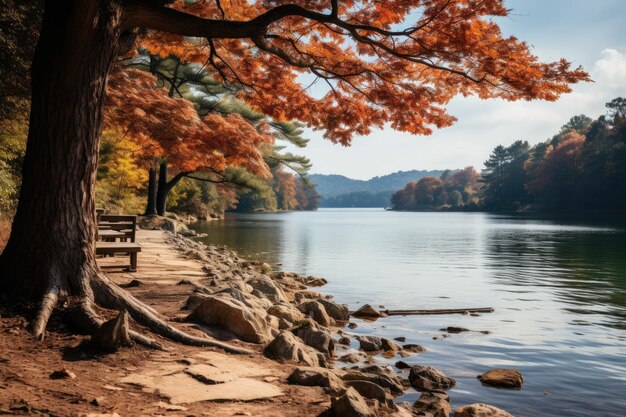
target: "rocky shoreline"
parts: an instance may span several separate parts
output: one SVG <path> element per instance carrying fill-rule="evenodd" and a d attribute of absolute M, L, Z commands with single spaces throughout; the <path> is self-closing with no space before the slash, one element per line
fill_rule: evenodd
<path fill-rule="evenodd" d="M 344 329 L 356 327 L 356 323 L 350 322 L 351 317 L 374 319 L 383 315 L 371 306 L 364 306 L 356 312 L 350 312 L 348 306 L 334 302 L 330 296 L 321 293 L 316 289 L 326 284 L 326 279 L 275 270 L 267 263 L 245 260 L 229 248 L 207 245 L 191 240 L 185 226 L 174 219 L 167 219 L 155 225 L 154 219 L 143 219 L 143 228 L 162 228 L 168 231 L 167 243 L 188 257 L 202 262 L 208 278 L 193 284 L 193 292 L 187 299 L 184 320 L 215 336 L 227 332 L 241 341 L 261 346 L 264 356 L 283 363 L 297 365 L 287 380 L 289 384 L 322 387 L 331 399 L 329 414 L 338 417 L 375 417 L 400 416 L 449 417 L 452 411 L 447 391 L 456 385 L 456 380 L 429 366 L 408 364 L 414 356 L 425 350 L 421 345 L 401 344 L 403 337 L 393 340 L 372 336 L 354 336 Z M 483 384 L 504 388 L 519 389 L 524 381 L 521 374 L 516 370 L 496 369 L 478 376 Z M 512 417 L 505 411 L 487 404 L 477 403 L 458 407 L 453 414 L 458 417 Z M 422 394 L 415 403 L 396 403 L 395 399 L 411 388 Z M 378 354 L 399 358 L 394 367 L 378 365 L 375 357 Z M 358 350 L 350 348 L 353 342 L 359 346 Z"/>

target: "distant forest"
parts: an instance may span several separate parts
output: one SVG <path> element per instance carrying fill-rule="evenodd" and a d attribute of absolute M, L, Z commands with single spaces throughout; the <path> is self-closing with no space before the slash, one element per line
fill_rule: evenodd
<path fill-rule="evenodd" d="M 626 98 L 617 98 L 606 104 L 607 114 L 594 120 L 584 115 L 574 116 L 551 138 L 532 147 L 527 141 L 518 140 L 508 147 L 498 146 L 493 150 L 480 174 L 470 167 L 454 172 L 447 171 L 439 176 L 429 176 L 409 183 L 391 197 L 392 208 L 398 210 L 447 209 L 520 210 L 528 209 L 551 210 L 625 210 L 626 204 Z"/>
<path fill-rule="evenodd" d="M 400 171 L 387 175 L 374 177 L 368 180 L 358 180 L 339 175 L 309 174 L 310 181 L 316 185 L 315 189 L 320 196 L 319 207 L 389 207 L 391 195 L 405 186 L 408 182 L 415 181 L 428 176 L 440 176 L 444 171 L 410 170 L 412 171 Z"/>

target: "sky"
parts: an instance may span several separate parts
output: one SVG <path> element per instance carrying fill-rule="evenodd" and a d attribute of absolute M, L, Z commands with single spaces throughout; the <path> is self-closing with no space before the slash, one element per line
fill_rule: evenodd
<path fill-rule="evenodd" d="M 295 150 L 311 159 L 313 166 L 311 173 L 338 174 L 357 179 L 367 179 L 401 170 L 424 169 L 454 169 L 472 165 L 479 171 L 492 149 L 499 144 L 506 146 L 519 139 L 526 140 L 532 145 L 550 139 L 573 115 L 584 114 L 594 118 L 605 113 L 605 103 L 616 97 L 626 97 L 626 0 L 506 0 L 505 5 L 513 10 L 510 16 L 499 21 L 504 34 L 517 36 L 532 46 L 532 50 L 542 61 L 554 61 L 565 57 L 575 66 L 582 65 L 595 82 L 575 85 L 572 92 L 556 102 L 507 102 L 499 100 L 482 100 L 475 98 L 456 98 L 448 105 L 448 111 L 459 119 L 454 126 L 436 131 L 431 136 L 417 136 L 389 129 L 377 130 L 365 137 L 355 137 L 351 147 L 342 147 L 323 139 L 321 132 L 307 131 L 307 137 L 311 139 L 307 148 Z"/>

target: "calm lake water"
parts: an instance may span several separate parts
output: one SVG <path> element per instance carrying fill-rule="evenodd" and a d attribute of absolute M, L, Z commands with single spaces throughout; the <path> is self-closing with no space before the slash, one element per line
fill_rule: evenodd
<path fill-rule="evenodd" d="M 392 337 L 405 336 L 408 342 L 426 346 L 428 352 L 405 359 L 410 363 L 433 365 L 457 380 L 457 386 L 449 392 L 454 407 L 472 402 L 484 402 L 498 406 L 518 417 L 559 416 L 626 416 L 626 227 L 608 221 L 553 220 L 479 213 L 428 213 L 390 212 L 379 209 L 327 209 L 317 211 L 268 214 L 228 215 L 225 220 L 198 224 L 195 229 L 209 234 L 203 241 L 215 244 L 225 244 L 249 257 L 282 264 L 281 269 L 328 278 L 329 284 L 321 290 L 354 309 L 364 303 L 396 309 L 494 307 L 496 312 L 473 317 L 460 315 L 389 317 L 370 323 L 354 320 L 360 326 L 352 332 Z M 482 386 L 475 376 L 493 367 L 518 368 L 526 378 L 521 391 L 496 389 Z M 442 338 L 439 328 L 457 326 L 475 330 Z M 420 394 L 411 391 L 399 399 L 413 402 Z"/>

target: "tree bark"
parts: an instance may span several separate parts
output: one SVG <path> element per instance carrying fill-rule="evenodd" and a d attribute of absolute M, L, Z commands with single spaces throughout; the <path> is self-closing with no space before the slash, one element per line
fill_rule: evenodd
<path fill-rule="evenodd" d="M 0 260 L 0 286 L 3 292 L 15 292 L 28 297 L 40 297 L 53 293 L 59 296 L 71 295 L 92 298 L 88 277 L 97 272 L 94 250 L 96 227 L 94 194 L 106 81 L 115 54 L 120 32 L 122 9 L 118 0 L 48 0 L 45 4 L 43 23 L 32 67 L 32 100 L 28 141 L 22 172 L 22 183 L 19 200 L 10 238 Z"/>
<path fill-rule="evenodd" d="M 168 173 L 167 162 L 161 162 L 159 171 L 158 188 L 156 199 L 156 208 L 157 214 L 161 216 L 165 215 L 167 202 L 167 197 L 170 191 L 179 183 L 181 179 L 188 175 L 190 173 L 182 171 L 175 175 L 172 179 L 168 181 Z"/>
<path fill-rule="evenodd" d="M 167 188 L 167 177 L 168 173 L 167 162 L 161 162 L 159 168 L 158 188 L 156 198 L 156 209 L 157 213 L 161 216 L 165 215 L 167 195 L 169 191 Z"/>
<path fill-rule="evenodd" d="M 147 205 L 145 213 L 146 216 L 151 215 L 156 215 L 157 213 L 156 207 L 157 197 L 157 177 L 156 168 L 152 165 L 149 169 L 148 195 L 147 198 Z"/>

